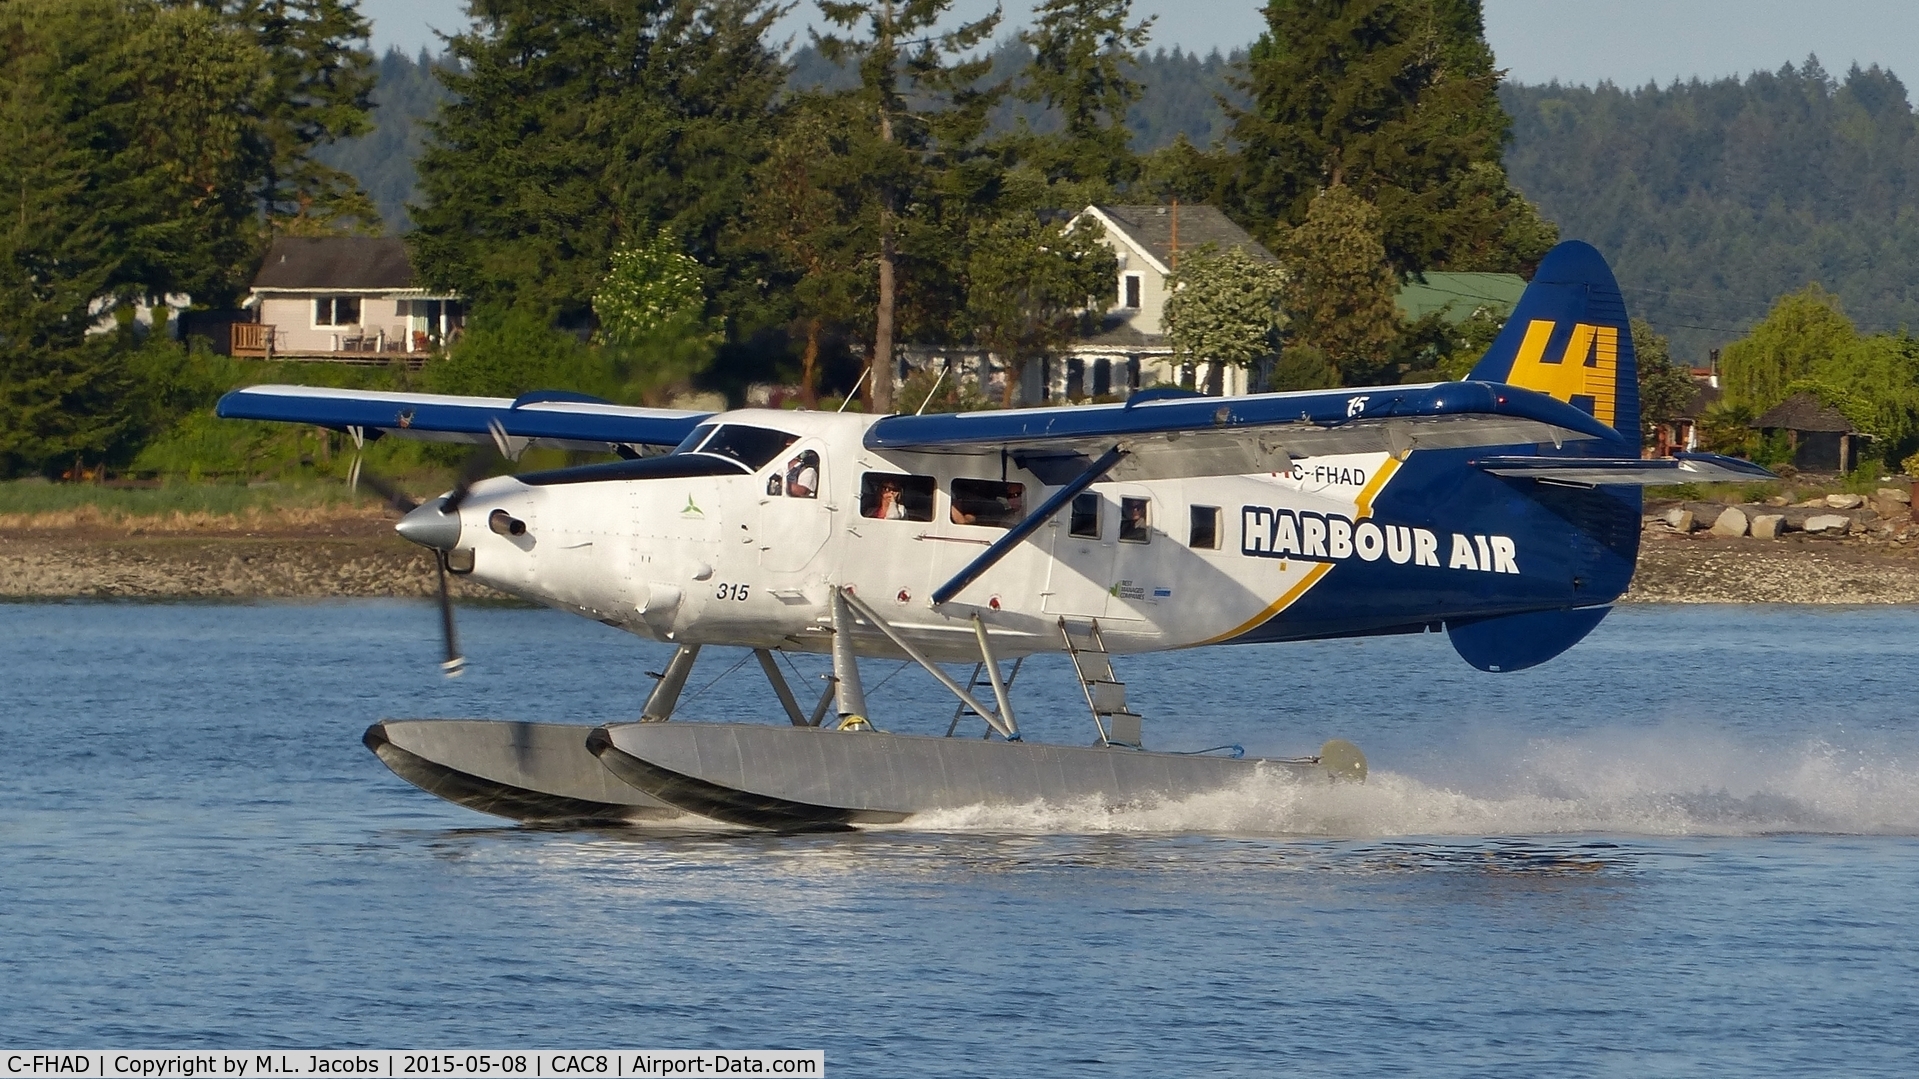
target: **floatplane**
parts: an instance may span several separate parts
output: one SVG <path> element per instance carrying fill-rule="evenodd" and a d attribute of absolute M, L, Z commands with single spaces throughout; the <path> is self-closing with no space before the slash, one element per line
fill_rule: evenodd
<path fill-rule="evenodd" d="M 1114 657 L 1209 645 L 1443 631 L 1464 661 L 1490 673 L 1522 670 L 1555 657 L 1592 631 L 1631 582 L 1645 485 L 1770 477 L 1748 462 L 1699 453 L 1641 460 L 1636 367 L 1626 308 L 1609 267 L 1591 246 L 1569 241 L 1545 257 L 1502 332 L 1465 381 L 1224 397 L 1148 389 L 1121 403 L 924 416 L 744 409 L 715 414 L 623 406 L 555 391 L 501 399 L 263 385 L 231 392 L 218 405 L 219 416 L 318 425 L 364 438 L 401 437 L 490 445 L 513 460 L 530 445 L 612 453 L 616 460 L 462 482 L 441 498 L 400 502 L 399 534 L 435 553 L 450 675 L 462 665 L 446 590 L 448 573 L 678 647 L 635 720 L 594 727 L 498 720 L 382 720 L 364 741 L 397 775 L 461 805 L 527 821 L 644 820 L 688 815 L 767 829 L 807 829 L 902 821 L 929 810 L 1042 802 L 1134 805 L 1227 787 L 1261 771 L 1364 780 L 1365 755 L 1337 738 L 1309 758 L 1247 759 L 1153 750 L 1113 665 Z M 669 722 L 702 648 L 750 648 L 769 680 L 769 722 Z M 1071 656 L 1094 732 L 1088 746 L 1024 741 L 1011 689 L 1024 658 L 1046 651 Z M 863 659 L 910 659 L 957 699 L 947 737 L 883 733 L 863 694 Z M 818 701 L 802 701 L 775 661 L 778 652 L 829 654 L 832 672 Z"/>

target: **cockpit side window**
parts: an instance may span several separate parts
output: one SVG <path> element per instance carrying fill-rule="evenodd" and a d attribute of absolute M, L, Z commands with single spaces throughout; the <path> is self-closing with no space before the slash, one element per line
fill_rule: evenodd
<path fill-rule="evenodd" d="M 719 425 L 710 423 L 696 426 L 674 449 L 672 453 L 683 453 L 695 451 Z"/>
<path fill-rule="evenodd" d="M 694 447 L 697 452 L 729 457 L 757 470 L 771 461 L 796 441 L 798 436 L 780 431 L 738 424 L 724 424 L 718 426 L 708 438 Z"/>

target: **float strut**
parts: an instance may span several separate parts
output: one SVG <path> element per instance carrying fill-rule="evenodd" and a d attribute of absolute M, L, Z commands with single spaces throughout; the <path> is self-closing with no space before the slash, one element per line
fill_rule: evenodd
<path fill-rule="evenodd" d="M 833 637 L 831 653 L 837 711 L 841 717 L 856 716 L 867 718 L 867 706 L 860 680 L 851 632 L 853 620 L 842 591 L 836 587 L 831 594 L 831 612 Z"/>
<path fill-rule="evenodd" d="M 883 633 L 912 660 L 916 662 L 954 693 L 983 719 L 1009 741 L 1021 740 L 1017 730 L 981 703 L 965 688 L 934 663 L 901 634 L 887 623 L 869 606 L 849 591 L 843 594 L 843 603 L 851 606 L 864 618 Z"/>
<path fill-rule="evenodd" d="M 664 722 L 669 720 L 700 650 L 700 645 L 682 645 L 677 651 L 646 702 L 640 718 L 640 722 Z"/>
<path fill-rule="evenodd" d="M 1018 726 L 1012 710 L 1007 686 L 1001 676 L 996 657 L 992 651 L 984 621 L 978 613 L 974 613 L 972 619 L 982 658 L 988 673 L 1000 716 L 1006 728 L 1010 730 L 1009 739 L 1018 740 Z"/>
<path fill-rule="evenodd" d="M 797 701 L 778 667 L 774 658 L 769 649 L 755 649 L 754 653 L 789 719 L 793 726 L 808 726 L 806 718 L 801 712 Z"/>

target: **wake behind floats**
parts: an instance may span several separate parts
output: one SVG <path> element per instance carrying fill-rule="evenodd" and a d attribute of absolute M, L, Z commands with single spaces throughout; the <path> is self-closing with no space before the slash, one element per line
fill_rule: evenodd
<path fill-rule="evenodd" d="M 1135 804 L 1219 789 L 1264 769 L 1364 777 L 1364 756 L 1337 739 L 1312 758 L 1252 761 L 1148 751 L 1112 657 L 1195 646 L 1445 630 L 1460 656 L 1482 671 L 1515 671 L 1549 660 L 1587 635 L 1631 582 L 1645 485 L 1769 477 L 1748 463 L 1705 454 L 1642 461 L 1635 359 L 1625 306 L 1609 267 L 1591 246 L 1569 241 L 1548 254 L 1499 337 L 1465 382 L 1214 398 L 1141 392 L 1124 404 L 921 416 L 746 410 L 714 414 L 618 406 L 557 392 L 509 400 L 261 385 L 226 395 L 220 416 L 317 424 L 367 439 L 389 435 L 494 445 L 510 458 L 532 445 L 618 453 L 620 460 L 478 481 L 411 510 L 396 527 L 454 574 L 679 647 L 636 722 L 584 727 L 474 720 L 380 722 L 365 741 L 397 773 L 427 790 L 483 811 L 529 820 L 696 816 L 784 830 L 898 821 L 932 810 L 1041 801 Z M 666 723 L 704 645 L 753 648 L 788 724 Z M 1027 655 L 1069 653 L 1097 733 L 1091 748 L 1023 743 L 1012 688 Z M 955 719 L 945 738 L 878 734 L 862 693 L 861 658 L 913 659 L 956 697 Z M 819 700 L 800 700 L 779 671 L 778 651 L 830 654 L 834 673 Z M 965 684 L 939 664 L 974 664 Z"/>

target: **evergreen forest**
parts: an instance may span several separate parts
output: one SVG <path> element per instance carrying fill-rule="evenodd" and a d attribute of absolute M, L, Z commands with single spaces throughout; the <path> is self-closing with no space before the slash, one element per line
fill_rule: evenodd
<path fill-rule="evenodd" d="M 355 0 L 15 0 L 1 10 L 0 190 L 20 191 L 15 227 L 0 242 L 0 473 L 56 473 L 91 461 L 138 473 L 247 475 L 328 461 L 288 433 L 213 422 L 206 408 L 225 387 L 262 378 L 495 394 L 556 385 L 651 404 L 697 390 L 738 400 L 749 382 L 784 382 L 809 404 L 859 391 L 859 408 L 895 409 L 891 379 L 860 380 L 862 369 L 910 344 L 993 351 L 1019 369 L 1090 329 L 1087 297 L 1112 287 L 1112 254 L 1057 213 L 1093 202 L 1195 202 L 1216 205 L 1298 273 L 1276 275 L 1230 253 L 1194 252 L 1165 330 L 1181 354 L 1262 365 L 1277 389 L 1458 377 L 1498 327 L 1498 313 L 1405 322 L 1391 300 L 1399 285 L 1434 270 L 1526 273 L 1560 237 L 1591 240 L 1615 265 L 1648 355 L 1696 365 L 1723 348 L 1730 392 L 1709 429 L 1722 447 L 1767 456 L 1741 424 L 1789 392 L 1811 391 L 1855 416 L 1890 460 L 1919 446 L 1919 349 L 1904 332 L 1919 311 L 1916 116 L 1899 78 L 1876 67 L 1833 77 L 1814 59 L 1737 79 L 1632 88 L 1504 84 L 1475 0 L 1273 0 L 1261 38 L 1226 56 L 1161 48 L 1129 0 L 1044 0 L 1024 28 L 952 17 L 949 0 L 817 0 L 823 29 L 788 53 L 770 32 L 783 7 L 768 0 L 497 0 L 440 55 L 371 54 Z M 159 334 L 175 296 L 202 310 L 233 306 L 273 236 L 359 232 L 403 236 L 424 282 L 469 298 L 467 335 L 426 370 L 262 369 Z M 935 408 L 984 407 L 975 387 L 903 388 Z M 1654 364 L 1652 400 L 1684 405 L 1684 379 Z M 1259 298 L 1234 310 L 1204 302 L 1213 293 Z"/>

